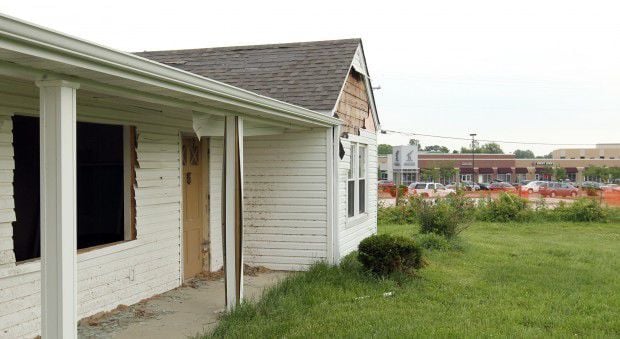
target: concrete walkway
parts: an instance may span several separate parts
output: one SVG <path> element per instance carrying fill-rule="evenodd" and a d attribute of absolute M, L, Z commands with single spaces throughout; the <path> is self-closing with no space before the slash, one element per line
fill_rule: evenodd
<path fill-rule="evenodd" d="M 224 308 L 224 280 L 220 278 L 216 280 L 196 279 L 186 285 L 131 306 L 121 307 L 117 310 L 100 316 L 95 316 L 81 320 L 78 329 L 78 338 L 125 338 L 129 339 L 144 338 L 186 338 L 210 332 L 215 328 L 220 313 Z M 255 276 L 244 276 L 244 292 L 247 299 L 256 301 L 261 296 L 264 289 L 271 286 L 286 277 L 287 273 L 282 272 L 259 273 Z"/>

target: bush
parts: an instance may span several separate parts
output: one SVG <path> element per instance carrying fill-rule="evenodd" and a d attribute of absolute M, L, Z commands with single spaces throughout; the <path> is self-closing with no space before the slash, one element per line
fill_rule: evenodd
<path fill-rule="evenodd" d="M 567 221 L 582 222 L 604 221 L 608 220 L 607 211 L 603 208 L 599 202 L 593 199 L 583 198 L 579 198 L 571 204 L 561 204 L 554 209 L 553 213 L 557 215 L 559 220 Z"/>
<path fill-rule="evenodd" d="M 366 269 L 380 276 L 387 276 L 396 272 L 410 274 L 423 266 L 422 253 L 422 249 L 411 239 L 400 236 L 393 236 L 386 234 L 380 235 L 373 235 L 361 241 L 358 247 L 358 259 Z"/>
<path fill-rule="evenodd" d="M 451 248 L 450 244 L 446 238 L 440 235 L 433 233 L 427 233 L 425 234 L 420 234 L 416 235 L 415 239 L 419 246 L 426 249 L 431 250 L 447 250 Z"/>
<path fill-rule="evenodd" d="M 434 201 L 422 201 L 415 207 L 420 225 L 420 233 L 432 233 L 451 238 L 456 236 L 463 230 L 468 227 L 469 218 L 466 211 L 458 207 L 454 202 L 447 199 L 437 199 Z"/>
<path fill-rule="evenodd" d="M 522 198 L 514 194 L 507 193 L 503 193 L 495 200 L 489 199 L 481 202 L 479 208 L 479 219 L 486 221 L 502 222 L 515 221 L 527 221 L 532 216 L 528 209 L 528 203 L 527 199 Z"/>
<path fill-rule="evenodd" d="M 387 207 L 379 206 L 377 215 L 378 223 L 383 224 L 411 224 L 415 222 L 415 217 L 414 212 L 410 206 L 405 204 L 400 206 L 389 206 Z"/>

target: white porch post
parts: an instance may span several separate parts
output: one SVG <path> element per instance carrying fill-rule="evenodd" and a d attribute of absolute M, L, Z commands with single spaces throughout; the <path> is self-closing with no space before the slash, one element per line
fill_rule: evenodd
<path fill-rule="evenodd" d="M 41 191 L 41 266 L 42 282 L 41 286 L 42 306 L 42 338 L 77 338 L 77 319 L 76 256 L 76 94 L 79 84 L 58 80 L 46 80 L 37 82 L 40 92 L 40 169 Z"/>
<path fill-rule="evenodd" d="M 222 212 L 223 241 L 224 257 L 226 309 L 231 310 L 238 305 L 243 296 L 243 260 L 242 256 L 243 216 L 243 122 L 241 118 L 236 116 L 225 117 L 223 173 Z"/>

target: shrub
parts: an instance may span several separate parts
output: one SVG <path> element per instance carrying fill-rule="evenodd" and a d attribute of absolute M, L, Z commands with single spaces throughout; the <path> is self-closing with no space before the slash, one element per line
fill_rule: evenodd
<path fill-rule="evenodd" d="M 416 235 L 415 239 L 419 246 L 426 249 L 431 250 L 446 250 L 450 248 L 450 244 L 446 238 L 440 235 L 433 233 L 427 233 L 425 234 L 420 234 Z"/>
<path fill-rule="evenodd" d="M 415 222 L 415 217 L 414 212 L 409 205 L 405 204 L 400 206 L 386 206 L 388 207 L 379 206 L 377 215 L 378 223 L 391 224 L 411 224 Z"/>
<path fill-rule="evenodd" d="M 469 221 L 464 212 L 447 199 L 436 199 L 434 202 L 430 201 L 422 201 L 415 208 L 420 225 L 420 233 L 433 233 L 451 238 L 457 235 L 468 226 L 467 222 Z"/>
<path fill-rule="evenodd" d="M 381 276 L 386 276 L 398 272 L 410 274 L 423 266 L 422 253 L 422 249 L 411 239 L 400 236 L 393 236 L 386 234 L 380 235 L 373 235 L 361 241 L 358 247 L 358 259 L 366 269 Z"/>
<path fill-rule="evenodd" d="M 531 217 L 531 213 L 528 213 L 528 201 L 514 194 L 506 193 L 502 193 L 496 200 L 489 199 L 481 202 L 479 208 L 479 215 L 480 219 L 487 221 L 501 222 L 516 221 L 527 221 L 527 217 Z"/>
<path fill-rule="evenodd" d="M 571 204 L 561 204 L 555 208 L 554 212 L 558 217 L 558 219 L 565 221 L 585 222 L 600 221 L 604 221 L 608 220 L 607 212 L 597 200 L 585 198 L 579 198 Z"/>

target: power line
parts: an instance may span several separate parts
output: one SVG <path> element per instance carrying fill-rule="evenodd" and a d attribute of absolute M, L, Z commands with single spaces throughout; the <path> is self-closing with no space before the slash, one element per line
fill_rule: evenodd
<path fill-rule="evenodd" d="M 514 141 L 499 140 L 483 139 L 477 139 L 477 141 L 488 142 L 511 144 L 535 145 L 554 146 L 591 146 L 595 144 L 585 144 L 567 143 L 552 143 L 536 142 Z M 460 137 L 446 136 L 434 135 L 418 133 L 397 131 L 395 130 L 388 130 L 384 129 L 380 131 L 382 134 L 393 133 L 410 136 L 418 136 L 438 138 L 454 140 L 463 140 L 470 141 L 470 138 Z"/>

